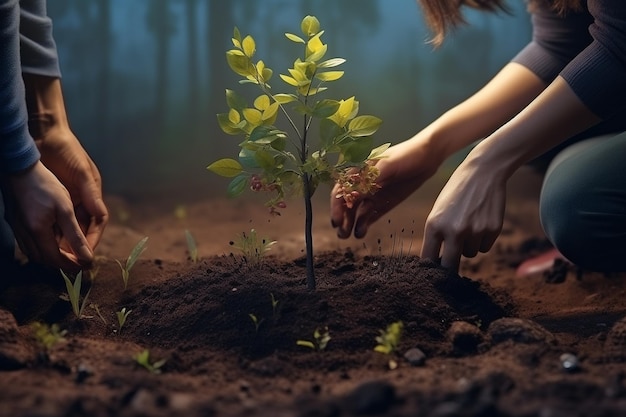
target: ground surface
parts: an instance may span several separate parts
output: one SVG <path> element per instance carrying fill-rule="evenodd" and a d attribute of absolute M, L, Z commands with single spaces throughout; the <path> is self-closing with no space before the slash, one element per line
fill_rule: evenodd
<path fill-rule="evenodd" d="M 269 218 L 257 201 L 209 199 L 181 202 L 163 201 L 136 202 L 108 197 L 113 219 L 99 248 L 100 258 L 83 320 L 75 320 L 68 303 L 58 297 L 65 290 L 61 278 L 25 269 L 6 275 L 0 295 L 0 416 L 344 416 L 367 415 L 406 416 L 614 416 L 626 414 L 626 330 L 623 275 L 611 276 L 557 268 L 549 275 L 515 276 L 515 267 L 525 258 L 545 248 L 536 213 L 537 178 L 523 175 L 514 178 L 503 233 L 490 253 L 462 262 L 461 277 L 448 274 L 433 263 L 417 259 L 422 225 L 438 185 L 430 184 L 378 223 L 365 240 L 337 241 L 329 225 L 324 195 L 316 203 L 315 242 L 318 289 L 314 294 L 306 290 L 303 256 L 302 215 L 297 200 L 279 217 Z M 259 265 L 246 262 L 228 243 L 252 228 L 277 243 Z M 373 351 L 379 331 L 395 321 L 403 321 L 404 330 L 397 352 L 389 356 Z M 36 343 L 31 322 L 57 323 L 68 332 L 64 339 L 46 351 Z M 149 235 L 148 248 L 132 271 L 126 291 L 115 259 L 123 260 L 141 237 Z M 314 329 L 327 327 L 331 338 L 325 350 L 319 352 L 296 344 L 296 340 L 313 340 Z M 167 360 L 158 375 L 138 366 L 133 357 L 148 348 L 152 361 Z M 183 230 L 190 229 L 198 244 L 200 261 L 190 262 Z M 124 307 L 132 310 L 121 332 L 114 312 Z M 569 371 L 563 365 L 563 354 L 575 355 L 564 365 L 577 361 Z M 251 314 L 261 323 L 256 330 Z M 390 359 L 398 365 L 390 370 Z"/>

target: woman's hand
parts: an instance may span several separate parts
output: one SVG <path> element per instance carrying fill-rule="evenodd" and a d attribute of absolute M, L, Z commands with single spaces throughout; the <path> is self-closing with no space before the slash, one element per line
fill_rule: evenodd
<path fill-rule="evenodd" d="M 337 228 L 337 233 L 340 238 L 348 238 L 353 232 L 355 237 L 360 238 L 364 237 L 372 224 L 409 196 L 434 174 L 439 166 L 438 158 L 430 153 L 425 143 L 416 137 L 389 148 L 383 153 L 383 158 L 377 161 L 376 166 L 379 170 L 379 175 L 376 181 L 379 188 L 373 193 L 357 197 L 352 206 L 348 207 L 342 198 L 336 198 L 339 191 L 337 184 L 333 189 L 330 196 L 331 222 L 333 227 Z"/>
<path fill-rule="evenodd" d="M 493 166 L 471 155 L 477 153 L 476 148 L 456 169 L 440 193 L 426 221 L 421 257 L 436 260 L 441 256 L 441 265 L 457 273 L 461 256 L 474 257 L 479 252 L 486 252 L 492 247 L 502 228 L 505 205 L 507 176 Z"/>

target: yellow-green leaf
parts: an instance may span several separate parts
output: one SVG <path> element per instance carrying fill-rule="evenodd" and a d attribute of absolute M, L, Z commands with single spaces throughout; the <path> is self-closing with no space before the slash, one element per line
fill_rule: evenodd
<path fill-rule="evenodd" d="M 281 93 L 273 96 L 276 101 L 281 104 L 285 104 L 290 102 L 297 101 L 297 97 L 293 94 L 285 94 Z"/>
<path fill-rule="evenodd" d="M 250 58 L 254 55 L 256 48 L 255 42 L 252 36 L 248 35 L 243 39 L 242 44 L 243 51 L 246 56 Z"/>
<path fill-rule="evenodd" d="M 270 105 L 270 101 L 268 96 L 266 95 L 259 95 L 254 101 L 254 107 L 259 110 L 263 111 L 264 110 Z"/>
<path fill-rule="evenodd" d="M 274 102 L 274 103 L 268 105 L 263 112 L 262 116 L 262 120 L 264 121 L 271 120 L 275 115 L 276 117 L 279 106 L 279 102 Z"/>
<path fill-rule="evenodd" d="M 224 158 L 214 162 L 207 167 L 207 171 L 208 170 L 217 174 L 224 177 L 234 177 L 238 175 L 243 172 L 243 168 L 239 162 L 233 159 L 228 158 Z"/>
<path fill-rule="evenodd" d="M 286 82 L 286 83 L 296 87 L 298 87 L 299 84 L 298 83 L 294 78 L 283 74 L 280 74 L 281 79 Z"/>
<path fill-rule="evenodd" d="M 229 50 L 226 54 L 227 58 L 227 62 L 232 70 L 239 75 L 244 76 L 254 75 L 254 67 L 249 58 L 243 54 L 240 50 Z"/>
<path fill-rule="evenodd" d="M 309 37 L 314 35 L 319 32 L 320 28 L 320 21 L 314 16 L 308 15 L 303 18 L 301 25 L 301 29 L 303 34 Z"/>
<path fill-rule="evenodd" d="M 338 66 L 346 62 L 346 60 L 342 58 L 333 58 L 318 64 L 317 67 L 320 68 L 329 68 Z"/>
<path fill-rule="evenodd" d="M 241 119 L 240 115 L 238 111 L 234 109 L 230 109 L 229 113 L 228 114 L 228 118 L 231 123 L 235 125 L 239 123 Z"/>
<path fill-rule="evenodd" d="M 354 137 L 369 136 L 375 133 L 378 129 L 382 123 L 381 119 L 374 116 L 365 115 L 356 117 L 350 121 L 349 126 L 349 131 L 350 135 Z"/>
<path fill-rule="evenodd" d="M 344 75 L 344 71 L 326 71 L 328 72 L 324 72 L 318 73 L 316 74 L 316 78 L 322 81 L 327 81 L 325 82 L 334 81 L 340 78 Z"/>
<path fill-rule="evenodd" d="M 391 143 L 385 143 L 375 148 L 371 151 L 369 157 L 368 155 L 367 160 L 375 160 L 380 159 L 382 158 L 382 154 L 390 147 Z"/>
<path fill-rule="evenodd" d="M 246 120 L 247 121 L 253 125 L 257 125 L 261 123 L 262 119 L 262 114 L 259 110 L 250 108 L 247 108 L 243 110 L 243 115 Z"/>
<path fill-rule="evenodd" d="M 304 44 L 305 42 L 305 40 L 298 36 L 294 34 L 290 33 L 285 33 L 285 36 L 290 40 L 297 43 L 301 43 Z"/>
<path fill-rule="evenodd" d="M 226 88 L 226 97 L 227 105 L 232 109 L 238 110 L 242 110 L 243 108 L 247 107 L 246 100 L 234 91 Z"/>

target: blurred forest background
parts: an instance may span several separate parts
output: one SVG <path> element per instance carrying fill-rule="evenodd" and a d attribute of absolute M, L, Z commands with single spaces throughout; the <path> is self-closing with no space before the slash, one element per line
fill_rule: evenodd
<path fill-rule="evenodd" d="M 342 66 L 346 73 L 342 79 L 329 85 L 328 98 L 341 99 L 355 95 L 361 104 L 361 114 L 374 114 L 385 121 L 376 138 L 378 142 L 398 142 L 411 136 L 447 109 L 476 91 L 527 43 L 531 35 L 530 23 L 523 0 L 509 1 L 511 14 L 492 15 L 468 10 L 466 17 L 470 24 L 451 35 L 443 47 L 435 50 L 426 42 L 429 36 L 416 0 L 55 0 L 47 2 L 61 61 L 65 98 L 72 127 L 98 165 L 104 178 L 106 192 L 137 198 L 168 196 L 176 198 L 224 196 L 227 181 L 206 171 L 206 166 L 217 158 L 236 155 L 241 138 L 224 135 L 218 127 L 215 114 L 227 111 L 223 90 L 230 88 L 242 93 L 254 87 L 238 85 L 238 78 L 226 65 L 225 52 L 231 47 L 232 27 L 237 26 L 243 34 L 251 34 L 257 42 L 257 59 L 262 59 L 275 72 L 271 83 L 275 92 L 290 92 L 288 87 L 277 75 L 286 71 L 301 51 L 283 36 L 286 31 L 300 34 L 300 20 L 307 14 L 315 15 L 326 32 L 322 38 L 329 46 L 327 57 L 344 57 L 348 62 Z"/>

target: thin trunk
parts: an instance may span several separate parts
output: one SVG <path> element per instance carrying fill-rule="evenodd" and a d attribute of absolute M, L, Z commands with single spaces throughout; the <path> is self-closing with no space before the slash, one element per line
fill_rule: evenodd
<path fill-rule="evenodd" d="M 312 192 L 311 175 L 303 172 L 302 177 L 304 192 L 305 214 L 305 239 L 306 261 L 306 276 L 308 290 L 314 291 L 316 287 L 316 281 L 313 263 L 313 247 L 312 226 L 313 220 L 312 197 Z M 304 119 L 301 155 L 301 163 L 305 164 L 308 157 L 308 150 L 307 135 L 308 117 L 304 115 Z"/>

